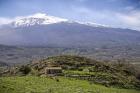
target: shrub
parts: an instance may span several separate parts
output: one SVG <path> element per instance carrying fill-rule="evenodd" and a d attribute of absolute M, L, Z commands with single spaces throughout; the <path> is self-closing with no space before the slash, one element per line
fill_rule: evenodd
<path fill-rule="evenodd" d="M 18 70 L 21 72 L 22 72 L 22 74 L 26 75 L 30 73 L 31 72 L 31 68 L 27 66 L 20 66 L 22 67 Z"/>

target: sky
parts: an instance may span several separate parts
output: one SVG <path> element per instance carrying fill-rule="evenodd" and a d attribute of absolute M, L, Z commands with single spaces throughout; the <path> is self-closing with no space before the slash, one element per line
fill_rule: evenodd
<path fill-rule="evenodd" d="M 46 13 L 46 14 L 58 17 L 69 19 L 69 20 L 73 20 L 85 22 L 93 22 L 95 23 L 102 24 L 114 27 L 128 28 L 135 29 L 140 31 L 140 0 L 0 0 L 0 24 L 7 23 L 14 18 L 18 16 L 24 16 L 31 15 L 37 13 Z"/>

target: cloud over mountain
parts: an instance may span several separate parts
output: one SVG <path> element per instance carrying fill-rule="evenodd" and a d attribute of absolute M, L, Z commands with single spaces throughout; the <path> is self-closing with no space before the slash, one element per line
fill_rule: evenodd
<path fill-rule="evenodd" d="M 65 18 L 70 20 L 83 21 L 83 22 L 87 21 L 94 22 L 100 24 L 104 24 L 115 27 L 128 28 L 140 30 L 139 25 L 139 16 L 138 18 L 140 11 L 140 1 L 138 0 L 0 0 L 0 11 L 2 12 L 0 15 L 0 24 L 1 24 L 9 22 L 9 18 L 12 19 L 17 16 L 22 16 L 29 15 L 40 12 L 47 13 L 51 15 L 60 17 Z M 8 16 L 8 20 L 7 18 Z"/>

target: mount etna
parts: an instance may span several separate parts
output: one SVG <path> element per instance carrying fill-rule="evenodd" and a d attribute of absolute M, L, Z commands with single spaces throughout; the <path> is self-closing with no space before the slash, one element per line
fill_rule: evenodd
<path fill-rule="evenodd" d="M 2 58 L 1 59 L 2 63 L 6 61 L 7 62 L 20 63 L 24 62 L 23 59 L 29 59 L 34 57 L 35 56 L 41 57 L 53 55 L 62 54 L 72 54 L 85 56 L 97 58 L 99 60 L 115 60 L 125 58 L 130 61 L 133 62 L 137 63 L 140 59 L 139 57 L 140 53 L 140 32 L 135 30 L 122 28 L 116 28 L 99 24 L 86 22 L 85 23 L 76 21 L 72 21 L 67 19 L 60 18 L 39 13 L 30 16 L 18 17 L 14 19 L 9 23 L 0 26 L 0 43 L 3 48 L 1 48 L 0 53 Z M 7 48 L 10 49 L 6 52 Z M 5 52 L 3 50 L 6 48 Z M 22 58 L 22 62 L 20 61 Z M 12 46 L 17 46 L 15 47 Z"/>

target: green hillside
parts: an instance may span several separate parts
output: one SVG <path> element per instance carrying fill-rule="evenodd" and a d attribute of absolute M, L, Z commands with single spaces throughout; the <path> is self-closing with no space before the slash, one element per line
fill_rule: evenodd
<path fill-rule="evenodd" d="M 81 80 L 85 80 L 91 83 L 96 84 L 105 85 L 103 86 L 110 87 L 122 88 L 133 89 L 140 89 L 140 81 L 138 77 L 137 79 L 136 72 L 136 71 L 132 65 L 120 63 L 113 63 L 99 62 L 95 60 L 84 57 L 75 56 L 67 55 L 61 55 L 63 56 L 58 56 L 50 57 L 45 59 L 39 60 L 34 61 L 29 64 L 23 66 L 17 67 L 13 67 L 6 72 L 1 74 L 1 76 L 24 76 L 28 75 L 37 76 L 46 76 L 45 72 L 45 68 L 49 66 L 54 66 L 62 67 L 62 72 L 60 75 L 64 77 L 71 78 L 73 78 Z"/>
<path fill-rule="evenodd" d="M 59 77 L 51 78 L 42 77 L 30 76 L 27 76 L 23 77 L 1 77 L 0 80 L 0 93 L 139 93 L 140 91 L 136 90 L 129 89 L 125 89 L 109 88 L 105 87 L 100 85 L 92 84 L 84 80 L 78 80 L 70 78 Z"/>

